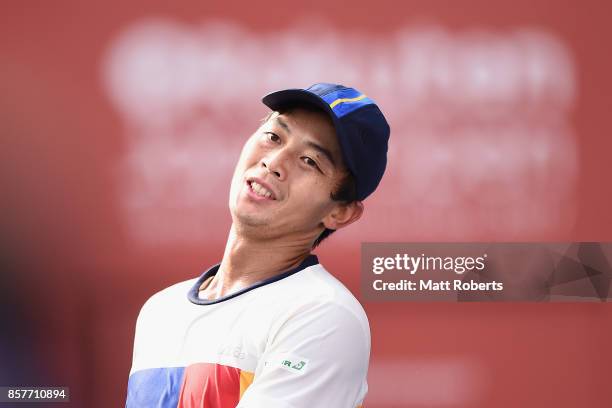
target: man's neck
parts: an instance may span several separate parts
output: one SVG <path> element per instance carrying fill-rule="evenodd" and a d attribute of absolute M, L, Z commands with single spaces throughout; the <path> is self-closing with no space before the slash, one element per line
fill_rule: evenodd
<path fill-rule="evenodd" d="M 200 293 L 201 298 L 216 299 L 222 297 L 258 282 L 275 276 L 299 266 L 310 253 L 310 240 L 298 240 L 293 242 L 285 238 L 282 240 L 264 239 L 238 234 L 234 225 L 232 225 L 221 263 L 217 272 L 212 280 L 203 284 L 204 289 Z"/>

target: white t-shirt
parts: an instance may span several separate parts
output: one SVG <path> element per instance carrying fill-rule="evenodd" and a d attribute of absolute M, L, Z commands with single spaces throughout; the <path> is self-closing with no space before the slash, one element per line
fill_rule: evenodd
<path fill-rule="evenodd" d="M 199 278 L 176 284 L 152 296 L 143 306 L 137 321 L 133 360 L 128 385 L 127 407 L 275 408 L 323 407 L 328 408 L 353 408 L 361 406 L 367 391 L 366 379 L 370 349 L 370 330 L 365 312 L 353 295 L 318 263 L 316 256 L 310 255 L 301 265 L 294 269 L 219 299 L 203 300 L 198 297 L 199 287 L 204 280 L 217 272 L 218 265 L 213 266 Z"/>

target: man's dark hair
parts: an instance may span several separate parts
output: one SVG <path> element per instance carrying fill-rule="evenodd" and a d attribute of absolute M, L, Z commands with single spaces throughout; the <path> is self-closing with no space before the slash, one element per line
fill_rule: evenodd
<path fill-rule="evenodd" d="M 334 191 L 329 195 L 333 201 L 342 202 L 345 206 L 357 200 L 357 196 L 356 183 L 354 177 L 351 172 L 347 169 L 345 176 L 339 183 Z M 298 103 L 286 104 L 276 110 L 280 114 L 284 114 L 296 109 L 302 109 L 311 112 L 317 112 L 323 114 L 331 123 L 331 119 L 325 111 L 318 107 L 310 104 L 302 103 L 296 102 Z M 313 249 L 317 247 L 320 243 L 336 230 L 325 228 L 323 232 L 317 237 L 313 244 Z M 270 112 L 263 121 L 264 123 L 271 117 L 274 112 Z"/>
<path fill-rule="evenodd" d="M 336 190 L 336 191 L 331 193 L 331 198 L 335 201 L 342 202 L 346 205 L 358 200 L 356 197 L 357 196 L 355 179 L 351 173 L 347 172 L 346 176 L 342 180 Z M 313 249 L 317 247 L 321 242 L 336 230 L 326 228 L 313 243 Z"/>

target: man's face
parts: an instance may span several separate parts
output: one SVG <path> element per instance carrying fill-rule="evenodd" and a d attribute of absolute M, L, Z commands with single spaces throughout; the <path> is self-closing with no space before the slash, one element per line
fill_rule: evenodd
<path fill-rule="evenodd" d="M 240 228 L 246 228 L 265 237 L 293 236 L 297 239 L 315 237 L 321 232 L 323 220 L 339 203 L 332 200 L 330 196 L 346 173 L 333 125 L 323 113 L 300 109 L 296 109 L 282 114 L 275 112 L 248 140 L 244 146 L 232 180 L 229 205 L 233 220 Z"/>

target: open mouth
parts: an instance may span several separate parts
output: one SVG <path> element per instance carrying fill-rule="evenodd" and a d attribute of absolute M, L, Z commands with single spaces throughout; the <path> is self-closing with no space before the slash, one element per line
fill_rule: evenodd
<path fill-rule="evenodd" d="M 257 182 L 254 180 L 248 180 L 247 183 L 249 187 L 249 190 L 259 197 L 264 198 L 266 198 L 272 200 L 276 200 L 276 198 L 273 192 L 261 184 Z"/>

